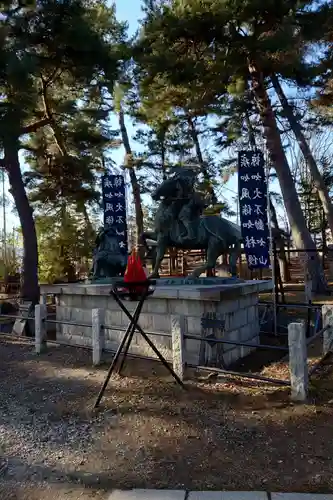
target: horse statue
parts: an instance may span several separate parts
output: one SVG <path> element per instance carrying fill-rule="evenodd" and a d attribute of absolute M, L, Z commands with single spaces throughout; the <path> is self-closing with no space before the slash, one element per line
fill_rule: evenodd
<path fill-rule="evenodd" d="M 127 263 L 127 255 L 122 252 L 119 246 L 119 240 L 114 228 L 111 226 L 105 225 L 98 233 L 95 242 L 95 248 L 93 252 L 93 264 L 91 274 L 92 279 L 95 280 L 106 278 L 110 278 L 124 275 Z"/>
<path fill-rule="evenodd" d="M 156 241 L 155 263 L 151 277 L 155 278 L 159 276 L 159 269 L 168 247 L 188 250 L 195 249 L 201 249 L 206 250 L 207 260 L 205 264 L 194 270 L 190 277 L 197 278 L 203 273 L 214 269 L 219 256 L 229 253 L 229 271 L 233 277 L 237 274 L 236 268 L 237 260 L 241 252 L 241 243 L 242 239 L 240 227 L 218 216 L 212 215 L 202 215 L 204 209 L 207 205 L 200 194 L 194 191 L 195 174 L 184 171 L 164 181 L 151 195 L 154 201 L 160 201 L 154 223 L 154 231 L 143 233 L 142 240 L 144 244 L 148 239 Z"/>

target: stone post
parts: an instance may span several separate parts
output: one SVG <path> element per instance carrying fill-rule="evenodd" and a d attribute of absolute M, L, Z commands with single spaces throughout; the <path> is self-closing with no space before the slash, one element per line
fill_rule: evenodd
<path fill-rule="evenodd" d="M 40 304 L 42 305 L 46 305 L 47 303 L 47 295 L 45 294 L 41 294 L 40 297 Z"/>
<path fill-rule="evenodd" d="M 185 343 L 184 339 L 185 331 L 185 319 L 184 315 L 171 315 L 171 322 L 172 344 L 173 369 L 182 382 L 184 380 L 185 364 Z"/>
<path fill-rule="evenodd" d="M 47 309 L 45 304 L 39 304 L 35 306 L 35 350 L 38 355 L 45 351 L 47 346 L 46 343 L 47 334 L 46 329 L 46 325 Z"/>
<path fill-rule="evenodd" d="M 325 355 L 329 352 L 333 351 L 333 304 L 326 304 L 322 306 L 322 313 L 323 325 L 324 329 L 327 325 L 329 327 L 323 334 L 323 355 Z"/>
<path fill-rule="evenodd" d="M 96 366 L 101 363 L 102 353 L 105 346 L 105 330 L 104 326 L 105 320 L 105 309 L 92 309 L 92 341 L 93 361 L 93 365 Z"/>
<path fill-rule="evenodd" d="M 291 399 L 295 401 L 306 401 L 308 393 L 308 377 L 307 354 L 306 336 L 304 324 L 302 323 L 290 323 L 288 326 L 289 361 L 289 366 L 291 386 Z"/>
<path fill-rule="evenodd" d="M 312 302 L 312 280 L 306 275 L 304 284 L 305 294 L 305 299 L 306 303 L 311 304 Z"/>

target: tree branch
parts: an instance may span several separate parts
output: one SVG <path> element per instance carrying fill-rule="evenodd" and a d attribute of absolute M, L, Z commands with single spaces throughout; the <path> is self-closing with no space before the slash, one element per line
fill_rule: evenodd
<path fill-rule="evenodd" d="M 41 74 L 42 88 L 42 99 L 45 113 L 49 123 L 52 129 L 55 141 L 59 151 L 63 156 L 68 156 L 67 150 L 64 139 L 63 139 L 61 131 L 53 117 L 52 111 L 50 107 L 48 102 L 47 89 L 47 85 L 42 75 Z"/>
<path fill-rule="evenodd" d="M 30 133 L 35 132 L 40 128 L 44 126 L 49 124 L 50 122 L 49 118 L 46 117 L 36 122 L 26 126 L 21 129 L 21 135 L 27 134 Z"/>

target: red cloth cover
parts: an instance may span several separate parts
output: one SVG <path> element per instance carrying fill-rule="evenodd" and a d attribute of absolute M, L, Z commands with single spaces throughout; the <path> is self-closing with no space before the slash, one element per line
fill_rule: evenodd
<path fill-rule="evenodd" d="M 135 248 L 131 253 L 128 259 L 126 270 L 124 276 L 124 282 L 129 283 L 138 282 L 142 282 L 147 281 L 147 277 L 145 272 L 140 258 L 137 254 Z M 143 288 L 139 287 L 135 287 L 135 292 L 141 292 Z M 132 291 L 132 286 L 131 289 Z"/>

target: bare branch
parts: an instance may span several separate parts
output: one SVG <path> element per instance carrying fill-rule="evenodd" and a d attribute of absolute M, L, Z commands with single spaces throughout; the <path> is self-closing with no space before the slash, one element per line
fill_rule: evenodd
<path fill-rule="evenodd" d="M 50 106 L 49 105 L 47 93 L 47 86 L 43 77 L 41 75 L 42 87 L 42 98 L 44 109 L 48 122 L 52 129 L 55 141 L 60 153 L 64 156 L 68 156 L 66 145 L 64 140 L 60 129 L 57 124 L 55 120 Z"/>
<path fill-rule="evenodd" d="M 55 79 L 59 77 L 62 73 L 63 72 L 62 69 L 58 68 L 57 68 L 46 78 L 44 78 L 42 74 L 41 77 L 43 84 L 47 87 L 53 83 Z"/>
<path fill-rule="evenodd" d="M 46 117 L 42 119 L 27 126 L 22 128 L 21 132 L 21 136 L 22 135 L 30 133 L 35 132 L 42 127 L 49 124 L 50 122 L 49 118 L 46 118 Z"/>

